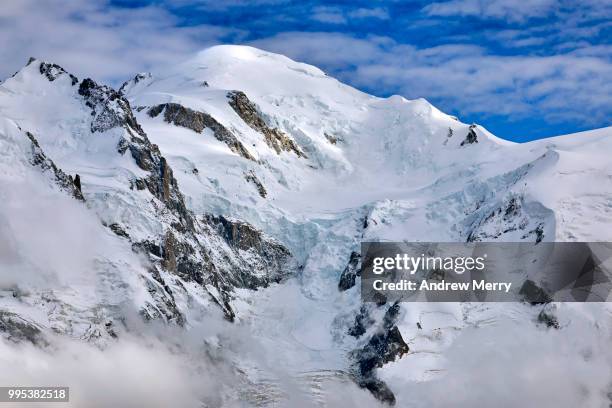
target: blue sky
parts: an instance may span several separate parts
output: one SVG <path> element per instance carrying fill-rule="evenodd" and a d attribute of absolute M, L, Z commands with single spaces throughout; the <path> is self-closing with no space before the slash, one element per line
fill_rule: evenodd
<path fill-rule="evenodd" d="M 573 132 L 611 125 L 612 65 L 612 0 L 445 0 L 437 2 L 411 1 L 310 1 L 292 2 L 280 0 L 224 1 L 193 0 L 159 1 L 92 0 L 85 2 L 24 0 L 5 4 L 0 9 L 0 76 L 10 75 L 32 55 L 54 61 L 81 76 L 87 75 L 116 84 L 134 73 L 177 61 L 206 46 L 222 43 L 249 44 L 316 65 L 344 82 L 378 96 L 400 94 L 408 98 L 424 97 L 445 112 L 456 115 L 463 121 L 480 123 L 499 136 L 519 141 Z"/>

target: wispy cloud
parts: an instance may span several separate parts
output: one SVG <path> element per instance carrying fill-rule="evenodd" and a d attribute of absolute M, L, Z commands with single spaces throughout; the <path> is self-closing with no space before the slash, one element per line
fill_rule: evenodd
<path fill-rule="evenodd" d="M 373 18 L 383 20 L 387 20 L 390 18 L 389 14 L 387 10 L 383 8 L 378 7 L 376 8 L 360 8 L 353 10 L 348 13 L 349 17 L 356 19 Z"/>
<path fill-rule="evenodd" d="M 338 24 L 344 24 L 347 22 L 345 17 L 342 12 L 341 9 L 333 7 L 320 6 L 313 8 L 311 17 L 312 19 L 323 23 Z"/>
<path fill-rule="evenodd" d="M 450 0 L 450 1 L 434 3 L 426 6 L 423 10 L 430 15 L 441 16 L 475 16 L 484 18 L 507 19 L 513 21 L 522 21 L 534 17 L 543 17 L 554 11 L 557 1 L 555 0 L 524 0 L 520 1 L 510 0 Z"/>
<path fill-rule="evenodd" d="M 347 10 L 340 7 L 321 6 L 317 6 L 312 9 L 311 18 L 322 23 L 333 24 L 346 24 L 350 21 L 356 21 L 368 19 L 381 20 L 388 20 L 390 17 L 388 11 L 384 8 L 379 7 L 373 8 L 360 8 Z"/>
<path fill-rule="evenodd" d="M 162 8 L 154 6 L 135 8 L 108 7 L 107 1 L 71 2 L 52 0 L 43 2 L 25 0 L 5 3 L 0 10 L 0 58 L 4 62 L 0 68 L 0 76 L 6 77 L 25 64 L 30 56 L 46 59 L 64 65 L 78 75 L 90 75 L 104 80 L 126 78 L 136 72 L 183 58 L 187 55 L 207 45 L 219 42 L 230 33 L 237 33 L 235 29 L 203 24 L 190 27 L 178 27 L 178 18 Z"/>
<path fill-rule="evenodd" d="M 360 87 L 375 91 L 400 94 L 414 98 L 425 95 L 436 103 L 465 114 L 478 116 L 482 118 L 493 115 L 506 115 L 518 119 L 536 115 L 552 122 L 579 121 L 589 127 L 605 122 L 610 113 L 609 96 L 612 91 L 612 75 L 611 50 L 606 47 L 588 47 L 552 56 L 494 55 L 481 46 L 469 44 L 453 44 L 424 48 L 398 43 L 389 38 L 377 37 L 359 39 L 336 33 L 313 33 L 296 32 L 282 34 L 253 42 L 258 46 L 331 68 L 339 77 Z"/>

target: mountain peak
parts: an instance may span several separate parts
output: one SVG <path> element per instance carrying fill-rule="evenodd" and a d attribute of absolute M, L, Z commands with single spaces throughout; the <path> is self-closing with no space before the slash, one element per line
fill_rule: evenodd
<path fill-rule="evenodd" d="M 77 77 L 65 70 L 64 68 L 57 64 L 40 60 L 34 57 L 30 57 L 26 64 L 17 72 L 11 77 L 14 78 L 19 77 L 23 80 L 33 75 L 35 76 L 40 75 L 44 76 L 50 83 L 61 77 L 69 78 L 69 80 L 72 86 L 76 85 L 79 81 Z"/>
<path fill-rule="evenodd" d="M 222 44 L 209 47 L 199 52 L 197 56 L 207 57 L 214 56 L 224 58 L 234 58 L 247 60 L 251 60 L 259 57 L 272 56 L 276 56 L 285 57 L 281 55 L 268 52 L 267 51 L 250 46 L 229 44 Z"/>
<path fill-rule="evenodd" d="M 250 63 L 275 64 L 287 67 L 294 67 L 298 66 L 307 71 L 317 75 L 326 75 L 323 71 L 312 65 L 296 61 L 284 55 L 245 45 L 240 45 L 226 44 L 224 45 L 218 45 L 207 48 L 197 53 L 195 60 L 199 60 L 203 62 L 222 62 L 241 61 Z"/>
<path fill-rule="evenodd" d="M 278 86 L 282 89 L 284 84 L 293 84 L 294 87 L 303 81 L 329 79 L 325 73 L 315 66 L 295 61 L 283 55 L 248 46 L 236 45 L 218 45 L 200 51 L 193 57 L 171 68 L 169 74 L 191 79 L 206 80 L 212 85 L 216 81 L 219 87 L 226 89 L 243 89 L 239 86 L 244 83 L 253 83 L 269 89 L 269 94 L 273 92 L 274 87 L 266 87 L 267 84 Z"/>

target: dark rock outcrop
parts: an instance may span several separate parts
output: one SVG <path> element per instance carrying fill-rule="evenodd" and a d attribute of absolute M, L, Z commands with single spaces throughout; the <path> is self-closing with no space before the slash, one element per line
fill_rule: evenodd
<path fill-rule="evenodd" d="M 31 156 L 29 161 L 32 165 L 41 169 L 43 173 L 49 172 L 60 189 L 69 193 L 75 198 L 84 202 L 84 198 L 79 187 L 78 189 L 74 180 L 55 165 L 53 161 L 46 156 L 33 134 L 29 132 L 25 132 L 25 134 L 31 142 Z"/>
<path fill-rule="evenodd" d="M 386 383 L 379 379 L 374 377 L 368 377 L 359 382 L 359 386 L 366 389 L 371 392 L 374 397 L 380 401 L 389 405 L 395 405 L 396 401 L 395 395 L 393 393 Z"/>
<path fill-rule="evenodd" d="M 444 140 L 443 145 L 446 146 L 451 138 L 453 137 L 454 133 L 453 129 L 449 127 L 448 129 L 447 138 Z"/>
<path fill-rule="evenodd" d="M 140 252 L 158 258 L 162 258 L 162 251 L 160 245 L 152 241 L 148 240 L 137 242 L 132 244 L 132 250 L 135 252 Z"/>
<path fill-rule="evenodd" d="M 264 120 L 256 105 L 241 91 L 232 91 L 227 94 L 230 105 L 242 120 L 253 129 L 263 134 L 266 144 L 273 149 L 279 154 L 283 151 L 293 152 L 299 157 L 307 157 L 297 146 L 293 139 L 278 129 L 269 127 Z"/>
<path fill-rule="evenodd" d="M 545 234 L 544 233 L 544 225 L 543 223 L 539 223 L 533 230 L 531 230 L 526 234 L 521 237 L 524 239 L 526 239 L 533 235 L 534 237 L 535 235 L 535 242 L 538 243 L 542 242 L 544 238 Z"/>
<path fill-rule="evenodd" d="M 158 199 L 168 207 L 177 217 L 180 229 L 194 231 L 194 222 L 184 203 L 184 199 L 171 169 L 155 144 L 152 144 L 133 114 L 129 103 L 122 94 L 105 85 L 99 85 L 90 79 L 85 79 L 80 84 L 78 93 L 84 98 L 86 104 L 91 110 L 92 119 L 91 128 L 92 133 L 107 131 L 116 128 L 123 128 L 128 134 L 121 138 L 117 146 L 118 153 L 125 154 L 128 150 L 138 167 L 150 175 L 143 179 L 135 180 L 134 184 L 140 189 L 145 187 Z"/>
<path fill-rule="evenodd" d="M 349 289 L 355 285 L 357 275 L 360 276 L 361 268 L 361 254 L 353 251 L 350 256 L 349 261 L 342 273 L 339 280 L 338 287 L 340 291 L 344 291 Z"/>
<path fill-rule="evenodd" d="M 183 326 L 185 322 L 185 316 L 180 312 L 171 289 L 162 277 L 158 270 L 154 267 L 149 270 L 150 276 L 154 279 L 145 281 L 146 289 L 156 304 L 147 302 L 144 307 L 140 312 L 143 317 L 147 320 L 162 319 L 168 322 Z"/>
<path fill-rule="evenodd" d="M 43 75 L 51 82 L 55 81 L 59 77 L 63 75 L 69 76 L 72 86 L 76 85 L 78 82 L 78 78 L 71 74 L 67 72 L 60 66 L 56 64 L 41 62 L 39 66 L 39 71 L 41 75 Z M 32 64 L 36 60 L 31 57 L 27 64 L 28 65 Z"/>
<path fill-rule="evenodd" d="M 324 133 L 325 138 L 333 145 L 336 145 L 337 143 L 342 141 L 343 140 L 338 137 L 333 135 L 327 134 L 329 133 Z"/>
<path fill-rule="evenodd" d="M 82 192 L 81 188 L 81 184 L 80 175 L 78 174 L 76 174 L 73 181 L 75 186 L 79 192 Z"/>
<path fill-rule="evenodd" d="M 264 186 L 261 182 L 256 176 L 254 172 L 252 170 L 246 173 L 245 172 L 245 177 L 246 181 L 252 183 L 256 188 L 259 194 L 262 198 L 266 198 L 267 194 L 267 192 Z"/>
<path fill-rule="evenodd" d="M 515 231 L 526 231 L 520 238 L 526 240 L 533 236 L 536 243 L 540 243 L 544 236 L 543 229 L 543 223 L 539 223 L 533 230 L 526 232 L 530 222 L 530 218 L 524 207 L 524 197 L 512 194 L 496 206 L 487 207 L 483 206 L 477 210 L 482 215 L 474 217 L 474 221 L 467 237 L 467 242 L 473 242 L 488 241 L 494 239 L 498 239 L 503 235 Z"/>
<path fill-rule="evenodd" d="M 468 133 L 465 138 L 460 144 L 460 146 L 465 146 L 463 145 L 478 143 L 478 139 L 477 135 L 475 131 L 476 125 L 470 125 Z"/>
<path fill-rule="evenodd" d="M 516 197 L 512 197 L 507 204 L 504 213 L 503 219 L 505 220 L 509 220 L 518 215 L 519 215 L 522 204 L 521 200 Z"/>
<path fill-rule="evenodd" d="M 119 94 L 120 92 L 123 96 L 126 92 L 128 92 L 130 88 L 141 82 L 152 78 L 152 77 L 151 73 L 140 73 L 136 75 L 131 80 L 125 81 L 119 89 Z"/>
<path fill-rule="evenodd" d="M 245 254 L 250 261 L 244 265 L 234 265 L 232 276 L 226 275 L 228 280 L 233 286 L 254 289 L 275 282 L 279 282 L 289 275 L 295 268 L 293 257 L 289 251 L 280 243 L 266 236 L 249 224 L 234 220 L 230 220 L 222 216 L 206 215 L 202 221 L 211 227 L 220 235 L 235 254 L 237 258 Z"/>
<path fill-rule="evenodd" d="M 199 112 L 176 103 L 167 103 L 151 107 L 148 111 L 149 117 L 156 117 L 163 112 L 165 122 L 190 129 L 198 133 L 202 133 L 205 129 L 209 128 L 213 133 L 215 138 L 229 146 L 232 151 L 247 159 L 255 161 L 253 157 L 239 140 L 226 128 L 210 115 L 204 112 Z"/>
<path fill-rule="evenodd" d="M 111 230 L 112 232 L 121 237 L 127 238 L 130 239 L 129 235 L 121 225 L 117 223 L 113 223 L 108 226 Z"/>
<path fill-rule="evenodd" d="M 533 281 L 528 279 L 523 284 L 519 292 L 522 297 L 522 300 L 531 304 L 531 305 L 544 304 L 552 302 L 552 299 L 548 293 L 544 289 L 539 286 Z"/>
<path fill-rule="evenodd" d="M 353 326 L 349 327 L 348 334 L 353 337 L 358 338 L 365 334 L 368 329 L 375 324 L 376 321 L 370 316 L 371 308 L 371 304 L 365 303 L 361 305 L 359 312 L 355 317 L 355 320 Z"/>
<path fill-rule="evenodd" d="M 375 369 L 382 367 L 385 364 L 400 358 L 405 354 L 409 352 L 409 348 L 403 339 L 399 330 L 396 325 L 400 309 L 399 304 L 396 302 L 387 310 L 381 323 L 378 329 L 368 340 L 363 347 L 357 349 L 351 352 L 350 357 L 353 361 L 353 374 L 358 385 L 369 390 L 376 398 L 383 402 L 391 405 L 395 405 L 395 397 L 393 393 L 384 382 L 377 378 Z"/>
<path fill-rule="evenodd" d="M 0 310 L 0 334 L 1 334 L 10 341 L 18 343 L 16 342 L 28 341 L 34 345 L 41 346 L 45 346 L 48 344 L 40 328 L 34 324 L 11 312 Z"/>
<path fill-rule="evenodd" d="M 537 319 L 538 323 L 540 323 L 544 325 L 548 328 L 560 329 L 559 328 L 560 326 L 557 317 L 550 311 L 545 308 L 543 309 L 542 309 L 538 315 Z"/>
<path fill-rule="evenodd" d="M 99 85 L 90 78 L 86 78 L 80 83 L 78 92 L 84 99 L 86 104 L 91 110 L 92 119 L 91 126 L 92 133 L 99 132 L 103 132 L 118 127 L 126 127 L 126 129 L 143 137 L 144 132 L 136 120 L 131 109 L 129 102 L 123 97 L 121 93 L 105 85 Z"/>

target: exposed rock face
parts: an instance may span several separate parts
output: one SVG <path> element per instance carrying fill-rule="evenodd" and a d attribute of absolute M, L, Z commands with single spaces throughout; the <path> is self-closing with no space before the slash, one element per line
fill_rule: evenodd
<path fill-rule="evenodd" d="M 245 173 L 245 177 L 246 181 L 252 183 L 256 188 L 259 194 L 263 199 L 267 196 L 267 192 L 264 186 L 261 182 L 257 177 L 253 171 L 249 171 L 248 173 Z"/>
<path fill-rule="evenodd" d="M 344 291 L 349 289 L 355 285 L 356 277 L 360 276 L 361 266 L 361 254 L 357 252 L 352 252 L 348 263 L 341 275 L 338 285 L 339 291 Z"/>
<path fill-rule="evenodd" d="M 460 146 L 465 146 L 463 145 L 478 143 L 478 140 L 476 132 L 474 130 L 476 126 L 474 125 L 470 125 L 468 133 L 465 138 L 460 144 Z"/>
<path fill-rule="evenodd" d="M 255 161 L 253 157 L 239 140 L 226 128 L 210 115 L 204 112 L 199 112 L 175 103 L 167 103 L 151 107 L 148 111 L 149 117 L 156 117 L 163 112 L 165 122 L 190 129 L 198 133 L 202 133 L 207 128 L 211 129 L 216 139 L 228 145 L 232 151 L 247 159 Z"/>
<path fill-rule="evenodd" d="M 518 196 L 511 196 L 508 200 L 493 210 L 481 220 L 468 236 L 467 241 L 472 242 L 498 238 L 502 235 L 517 230 L 525 230 L 529 223 L 528 217 L 524 214 L 522 209 L 523 205 L 523 198 Z M 486 228 L 494 224 L 496 228 Z"/>
<path fill-rule="evenodd" d="M 363 303 L 356 314 L 353 323 L 347 328 L 347 334 L 357 339 L 361 339 L 360 346 L 349 353 L 349 358 L 352 362 L 351 370 L 355 381 L 359 386 L 370 391 L 375 398 L 389 405 L 394 405 L 396 401 L 395 396 L 386 384 L 376 376 L 376 370 L 385 364 L 400 358 L 410 350 L 396 325 L 400 311 L 400 306 L 397 301 L 387 309 L 381 321 L 377 312 L 387 304 L 386 298 L 382 294 L 376 303 Z M 361 253 L 352 251 L 348 263 L 341 275 L 338 285 L 339 291 L 345 291 L 354 286 L 361 271 Z M 367 217 L 364 218 L 363 229 L 367 228 Z"/>
<path fill-rule="evenodd" d="M 186 208 L 183 197 L 173 176 L 172 170 L 160 152 L 157 146 L 151 143 L 134 116 L 129 103 L 120 93 L 107 86 L 99 85 L 90 79 L 86 79 L 79 85 L 79 93 L 85 100 L 86 105 L 92 110 L 92 117 L 91 132 L 102 132 L 121 127 L 127 131 L 127 137 L 122 138 L 118 143 L 117 152 L 123 155 L 128 150 L 139 168 L 149 173 L 149 176 L 141 180 L 136 180 L 134 184 L 145 187 L 157 198 L 177 214 L 181 229 L 193 230 L 193 219 Z"/>
<path fill-rule="evenodd" d="M 154 304 L 147 302 L 144 308 L 139 313 L 147 320 L 161 319 L 167 322 L 176 324 L 180 326 L 184 326 L 185 319 L 178 307 L 171 289 L 155 267 L 149 269 L 150 274 L 153 279 L 145 282 L 146 287 L 154 302 Z"/>
<path fill-rule="evenodd" d="M 559 328 L 560 326 L 557 317 L 553 314 L 551 310 L 544 308 L 538 315 L 537 319 L 538 323 L 540 323 L 544 325 L 548 328 L 560 329 Z"/>
<path fill-rule="evenodd" d="M 447 137 L 448 138 L 444 140 L 443 145 L 445 145 L 446 146 L 451 138 L 453 137 L 454 133 L 453 129 L 449 127 L 448 130 Z"/>
<path fill-rule="evenodd" d="M 171 286 L 164 280 L 162 272 L 167 272 L 183 280 L 197 282 L 222 309 L 229 320 L 234 318 L 231 302 L 233 288 L 240 287 L 254 289 L 278 281 L 294 270 L 292 255 L 279 243 L 262 236 L 260 232 L 245 224 L 227 220 L 221 217 L 206 217 L 199 222 L 187 208 L 171 168 L 156 146 L 150 142 L 146 134 L 136 120 L 129 103 L 122 94 L 109 87 L 96 84 L 92 79 L 84 79 L 78 89 L 78 95 L 82 97 L 86 106 L 91 109 L 91 132 L 119 131 L 121 136 L 117 145 L 117 153 L 123 155 L 129 152 L 135 163 L 147 175 L 130 181 L 130 186 L 142 190 L 147 190 L 152 196 L 151 207 L 138 209 L 143 212 L 151 212 L 150 217 L 161 220 L 164 230 L 162 236 L 153 236 L 143 241 L 134 240 L 122 227 L 119 219 L 108 222 L 109 228 L 116 234 L 130 241 L 132 249 L 147 256 L 151 264 L 145 285 L 154 302 L 146 304 L 141 313 L 147 319 L 159 318 L 182 325 L 184 318 L 175 302 Z M 212 129 L 216 137 L 232 146 L 248 158 L 253 159 L 235 137 L 213 118 L 206 114 L 188 109 L 176 104 L 165 104 L 150 109 L 149 114 L 154 117 L 163 111 L 166 121 L 201 132 L 208 127 Z M 59 185 L 81 199 L 81 194 L 74 180 L 61 171 L 45 156 L 33 135 L 28 134 L 33 146 L 32 163 L 46 170 L 51 169 Z M 66 72 L 54 67 L 56 72 Z"/>
<path fill-rule="evenodd" d="M 174 237 L 173 233 L 168 229 L 164 238 L 162 249 L 163 250 L 162 255 L 163 260 L 162 264 L 165 269 L 171 272 L 177 273 L 177 255 L 180 256 L 184 251 L 178 247 L 178 243 Z M 197 279 L 197 276 L 191 276 L 190 277 L 188 273 L 185 278 Z M 188 271 L 182 270 L 183 273 Z"/>
<path fill-rule="evenodd" d="M 48 80 L 52 82 L 59 77 L 63 75 L 68 75 L 70 78 L 73 86 L 78 83 L 78 78 L 73 75 L 66 72 L 63 68 L 56 64 L 52 64 L 43 62 L 41 62 L 39 66 L 39 71 L 41 75 L 45 75 Z M 36 61 L 34 58 L 30 58 L 28 65 Z"/>
<path fill-rule="evenodd" d="M 355 317 L 354 325 L 349 328 L 348 333 L 350 335 L 357 338 L 361 337 L 370 327 L 377 322 L 370 316 L 373 306 L 369 303 L 365 303 L 361 305 L 359 312 Z"/>
<path fill-rule="evenodd" d="M 15 342 L 28 341 L 35 345 L 41 346 L 48 345 L 39 327 L 15 314 L 10 312 L 0 310 L 0 335 L 1 335 L 11 341 Z"/>
<path fill-rule="evenodd" d="M 324 133 L 325 138 L 332 144 L 335 145 L 340 141 L 341 141 L 341 139 L 335 136 L 331 135 L 327 133 Z"/>
<path fill-rule="evenodd" d="M 181 192 L 170 168 L 156 145 L 151 143 L 134 116 L 129 103 L 120 93 L 107 86 L 99 85 L 90 79 L 84 79 L 80 85 L 77 93 L 84 99 L 86 106 L 91 109 L 91 133 L 121 129 L 125 131 L 119 141 L 117 147 L 117 153 L 124 155 L 128 150 L 136 165 L 148 175 L 131 183 L 141 190 L 147 190 L 160 204 L 153 207 L 157 209 L 156 217 L 166 220 L 166 234 L 159 238 L 159 243 L 145 242 L 132 242 L 133 250 L 145 254 L 152 263 L 149 272 L 151 279 L 145 281 L 146 288 L 154 301 L 154 305 L 148 302 L 141 311 L 144 318 L 149 319 L 163 318 L 165 321 L 183 325 L 184 319 L 176 304 L 171 290 L 161 276 L 160 271 L 164 269 L 188 280 L 204 281 L 205 272 L 201 267 L 195 272 L 184 273 L 183 265 L 203 263 L 208 259 L 205 248 L 201 245 L 196 237 L 197 231 L 196 221 L 187 209 Z M 109 228 L 117 235 L 132 241 L 119 222 L 111 222 Z"/>
<path fill-rule="evenodd" d="M 396 401 L 395 396 L 391 390 L 386 384 L 386 383 L 379 379 L 374 377 L 375 378 L 368 378 L 364 379 L 358 383 L 362 388 L 365 388 L 372 393 L 373 396 L 382 402 L 391 405 L 395 405 Z"/>
<path fill-rule="evenodd" d="M 73 181 L 75 186 L 79 192 L 82 192 L 81 187 L 81 183 L 80 176 L 77 174 L 76 174 Z"/>
<path fill-rule="evenodd" d="M 467 216 L 464 222 L 467 242 L 473 242 L 486 241 L 494 239 L 501 239 L 504 235 L 511 236 L 514 241 L 527 240 L 539 243 L 544 239 L 544 222 L 539 221 L 552 212 L 542 206 L 526 202 L 523 195 L 510 191 L 500 200 L 491 202 L 476 202 L 476 207 Z M 521 179 L 522 174 L 509 175 L 515 184 Z"/>
<path fill-rule="evenodd" d="M 215 229 L 238 257 L 248 260 L 247 264 L 235 265 L 230 281 L 233 286 L 251 289 L 268 285 L 274 282 L 279 282 L 290 274 L 296 266 L 290 252 L 280 243 L 270 238 L 266 237 L 259 231 L 247 223 L 228 219 L 222 216 L 207 215 L 203 222 Z"/>
<path fill-rule="evenodd" d="M 91 129 L 92 133 L 99 132 L 103 132 L 113 128 L 125 126 L 128 131 L 134 132 L 143 137 L 144 132 L 136 120 L 128 102 L 120 93 L 105 85 L 99 85 L 90 78 L 86 78 L 80 83 L 78 92 L 84 99 L 86 104 L 92 111 L 93 119 L 91 125 Z"/>
<path fill-rule="evenodd" d="M 119 143 L 118 152 L 122 154 L 128 149 L 138 166 L 143 170 L 149 172 L 149 176 L 142 179 L 138 179 L 134 181 L 135 186 L 139 189 L 147 188 L 152 194 L 177 214 L 180 224 L 180 229 L 184 229 L 193 230 L 193 219 L 185 206 L 184 199 L 173 176 L 172 169 L 168 166 L 165 158 L 161 155 L 157 146 L 149 142 L 148 138 L 140 138 L 131 134 L 130 140 L 124 139 Z"/>
<path fill-rule="evenodd" d="M 108 226 L 116 235 L 117 235 L 121 237 L 128 238 L 129 238 L 129 235 L 121 225 L 117 223 L 114 223 Z"/>
<path fill-rule="evenodd" d="M 264 135 L 264 139 L 267 145 L 275 150 L 279 155 L 282 151 L 293 152 L 299 157 L 307 157 L 297 146 L 293 139 L 278 129 L 269 127 L 264 120 L 256 105 L 248 99 L 246 95 L 240 91 L 232 91 L 227 94 L 230 105 L 243 121 L 253 129 Z"/>
<path fill-rule="evenodd" d="M 119 93 L 124 94 L 126 94 L 129 90 L 129 89 L 133 87 L 137 84 L 141 82 L 152 78 L 152 77 L 151 73 L 140 73 L 136 75 L 131 80 L 125 81 L 122 85 L 119 90 Z"/>
<path fill-rule="evenodd" d="M 531 304 L 531 305 L 544 304 L 552 302 L 552 299 L 548 293 L 544 289 L 540 287 L 533 281 L 529 279 L 525 281 L 520 290 L 519 293 L 523 298 L 523 300 Z"/>
<path fill-rule="evenodd" d="M 353 368 L 355 377 L 358 384 L 362 387 L 367 389 L 378 399 L 391 405 L 395 404 L 395 397 L 393 393 L 384 382 L 377 378 L 375 370 L 381 367 L 385 364 L 400 358 L 409 351 L 409 348 L 403 339 L 399 330 L 395 324 L 397 320 L 400 308 L 397 302 L 387 310 L 383 319 L 378 329 L 369 339 L 364 346 L 351 352 L 350 356 L 354 362 Z"/>
<path fill-rule="evenodd" d="M 533 230 L 531 230 L 526 234 L 521 237 L 524 239 L 526 239 L 533 235 L 535 238 L 535 242 L 537 243 L 541 242 L 544 238 L 545 234 L 544 233 L 544 225 L 543 223 L 539 223 Z"/>
<path fill-rule="evenodd" d="M 254 289 L 278 281 L 292 272 L 294 268 L 292 255 L 282 245 L 270 239 L 263 237 L 261 233 L 247 224 L 235 221 L 230 221 L 222 217 L 206 216 L 199 222 L 185 209 L 182 196 L 171 174 L 163 177 L 163 170 L 159 181 L 168 180 L 162 198 L 169 196 L 168 206 L 179 222 L 174 222 L 159 241 L 145 241 L 133 243 L 134 249 L 148 255 L 155 267 L 151 273 L 156 282 L 149 283 L 149 292 L 162 307 L 149 307 L 143 314 L 148 318 L 160 317 L 180 323 L 184 320 L 177 308 L 171 291 L 163 280 L 157 268 L 161 268 L 187 281 L 194 281 L 206 288 L 210 286 L 214 288 L 215 295 L 207 289 L 213 301 L 220 306 L 229 320 L 235 318 L 231 305 L 231 293 L 235 287 Z M 162 169 L 170 170 L 169 166 L 165 165 Z M 120 236 L 122 231 L 117 232 Z"/>
<path fill-rule="evenodd" d="M 84 198 L 81 192 L 81 189 L 77 187 L 73 179 L 56 166 L 54 162 L 46 156 L 33 134 L 29 132 L 25 132 L 25 134 L 30 140 L 32 149 L 31 153 L 30 162 L 33 166 L 39 167 L 44 173 L 50 172 L 56 184 L 63 190 L 71 194 L 75 198 L 84 202 Z"/>

